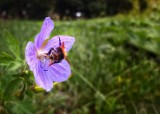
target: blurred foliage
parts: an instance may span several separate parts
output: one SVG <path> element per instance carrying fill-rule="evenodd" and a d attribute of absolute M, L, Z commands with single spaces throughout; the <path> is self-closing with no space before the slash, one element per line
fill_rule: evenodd
<path fill-rule="evenodd" d="M 80 12 L 82 18 L 89 18 L 98 17 L 111 16 L 122 13 L 127 14 L 133 10 L 137 13 L 143 13 L 146 9 L 153 10 L 155 7 L 159 2 L 158 0 L 50 0 L 46 2 L 45 0 L 17 0 L 16 2 L 13 0 L 0 0 L 0 17 L 3 18 L 11 19 L 15 18 L 22 19 L 42 19 L 46 16 L 49 15 L 56 19 L 73 19 L 77 18 L 76 15 L 77 12 Z"/>
<path fill-rule="evenodd" d="M 40 29 L 42 22 L 34 21 L 10 21 L 0 20 L 0 30 L 6 29 L 8 30 L 0 31 L 1 40 L 0 45 L 0 113 L 37 114 L 94 114 L 105 114 L 107 113 L 112 114 L 116 113 L 121 114 L 131 114 L 133 113 L 144 114 L 160 113 L 160 75 L 160 61 L 160 31 L 160 17 L 159 13 L 152 12 L 150 15 L 132 16 L 131 15 L 127 16 L 118 15 L 117 17 L 86 20 L 68 21 L 55 21 L 55 28 L 52 33 L 52 36 L 59 34 L 64 34 L 76 37 L 76 41 L 72 49 L 68 54 L 68 57 L 71 63 L 72 71 L 72 76 L 68 81 L 57 84 L 51 92 L 47 93 L 43 91 L 41 92 L 36 91 L 34 84 L 34 80 L 32 72 L 29 71 L 24 58 L 24 50 L 28 41 L 33 41 L 34 37 Z"/>

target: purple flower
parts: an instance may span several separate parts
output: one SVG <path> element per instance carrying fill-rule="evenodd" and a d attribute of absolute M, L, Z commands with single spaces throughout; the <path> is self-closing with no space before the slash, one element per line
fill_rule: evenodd
<path fill-rule="evenodd" d="M 35 79 L 36 84 L 43 88 L 47 91 L 49 91 L 51 90 L 53 86 L 53 82 L 62 82 L 68 79 L 68 78 L 71 74 L 71 71 L 70 66 L 67 60 L 66 54 L 71 48 L 75 40 L 74 37 L 67 36 L 63 36 L 59 35 L 54 37 L 51 39 L 49 39 L 50 34 L 53 28 L 54 28 L 54 24 L 50 18 L 51 17 L 46 17 L 41 28 L 40 33 L 37 34 L 35 38 L 34 43 L 30 42 L 29 41 L 26 47 L 25 54 L 25 56 L 26 60 L 29 66 L 31 71 L 33 71 Z"/>

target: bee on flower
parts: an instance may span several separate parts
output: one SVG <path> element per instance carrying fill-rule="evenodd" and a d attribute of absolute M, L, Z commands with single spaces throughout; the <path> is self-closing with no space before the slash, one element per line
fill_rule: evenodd
<path fill-rule="evenodd" d="M 47 91 L 47 92 L 51 90 L 53 86 L 53 82 L 61 82 L 66 81 L 71 74 L 71 71 L 69 62 L 67 58 L 67 53 L 71 48 L 73 45 L 75 41 L 75 38 L 70 36 L 59 35 L 52 37 L 54 38 L 49 39 L 50 34 L 53 28 L 54 28 L 54 24 L 50 17 L 46 17 L 44 21 L 40 31 L 36 36 L 34 40 L 34 44 L 33 42 L 28 42 L 26 47 L 25 54 L 26 61 L 29 66 L 31 71 L 33 71 L 34 76 L 36 84 L 38 85 Z"/>

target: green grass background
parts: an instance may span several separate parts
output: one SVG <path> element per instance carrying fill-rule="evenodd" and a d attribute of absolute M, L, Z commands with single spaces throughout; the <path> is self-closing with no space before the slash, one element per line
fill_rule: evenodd
<path fill-rule="evenodd" d="M 76 40 L 74 45 L 68 54 L 68 57 L 70 61 L 72 70 L 72 77 L 67 81 L 59 84 L 49 93 L 42 92 L 38 93 L 30 93 L 26 91 L 23 100 L 17 100 L 6 107 L 13 106 L 8 111 L 12 113 L 23 114 L 45 114 L 99 114 L 136 114 L 149 114 L 153 113 L 158 114 L 160 111 L 160 66 L 160 16 L 157 14 L 147 16 L 145 15 L 137 16 L 119 16 L 108 18 L 103 18 L 88 20 L 64 21 L 54 21 L 55 26 L 51 36 L 58 35 L 67 35 L 74 36 Z M 18 43 L 20 47 L 21 56 L 24 60 L 24 53 L 25 47 L 28 41 L 33 41 L 35 36 L 40 30 L 43 21 L 38 21 L 4 20 L 0 20 L 0 38 L 2 39 L 0 42 L 0 47 L 1 51 L 7 51 L 8 44 L 3 41 L 5 39 L 3 30 L 6 29 L 14 36 L 18 39 Z M 13 70 L 9 71 L 3 68 L 1 70 L 1 79 L 11 78 Z M 33 77 L 33 75 L 30 71 L 27 76 L 29 77 Z M 14 70 L 15 72 L 21 66 L 18 66 Z M 32 84 L 34 83 L 34 79 L 32 79 Z M 4 87 L 2 83 L 0 87 Z M 2 64 L 5 61 L 1 60 Z M 15 53 L 17 51 L 15 47 Z M 12 45 L 11 41 L 10 45 Z"/>

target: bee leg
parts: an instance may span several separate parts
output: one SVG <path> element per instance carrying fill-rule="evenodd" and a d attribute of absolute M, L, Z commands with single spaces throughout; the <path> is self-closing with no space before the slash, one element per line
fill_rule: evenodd
<path fill-rule="evenodd" d="M 61 46 L 61 40 L 59 36 L 58 35 L 59 39 L 59 46 Z"/>
<path fill-rule="evenodd" d="M 48 53 L 48 55 L 50 55 L 52 50 L 54 50 L 54 48 L 51 48 Z"/>
<path fill-rule="evenodd" d="M 54 61 L 54 63 L 60 63 L 61 61 L 62 60 L 58 60 Z"/>
<path fill-rule="evenodd" d="M 70 65 L 69 59 L 68 61 L 68 57 L 66 57 L 65 59 Z"/>
<path fill-rule="evenodd" d="M 43 71 L 49 71 L 47 69 L 52 65 L 54 64 L 54 61 L 51 60 L 48 67 Z"/>
<path fill-rule="evenodd" d="M 54 61 L 51 61 L 49 64 L 49 66 L 53 65 L 54 63 Z"/>

